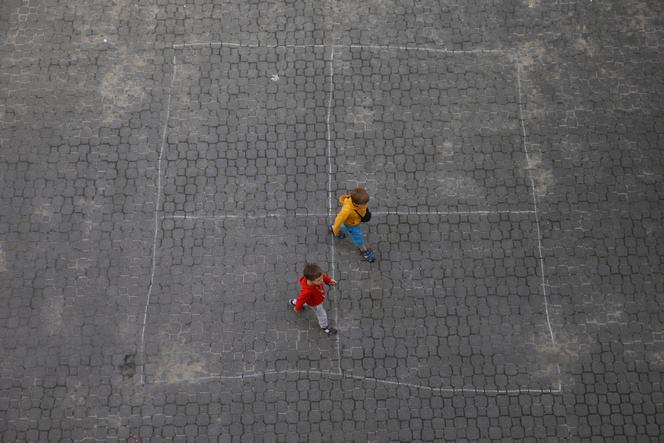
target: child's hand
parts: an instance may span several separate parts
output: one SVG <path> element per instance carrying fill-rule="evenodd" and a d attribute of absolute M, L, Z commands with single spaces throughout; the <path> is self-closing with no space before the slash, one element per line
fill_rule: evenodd
<path fill-rule="evenodd" d="M 335 286 L 337 283 L 337 281 L 333 279 L 332 279 L 329 284 L 329 286 Z"/>

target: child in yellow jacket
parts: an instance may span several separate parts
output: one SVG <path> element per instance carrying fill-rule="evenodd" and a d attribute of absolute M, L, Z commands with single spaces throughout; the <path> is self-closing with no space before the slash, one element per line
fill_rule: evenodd
<path fill-rule="evenodd" d="M 349 235 L 363 257 L 369 262 L 375 262 L 375 255 L 366 245 L 364 241 L 364 235 L 360 227 L 360 222 L 365 219 L 368 211 L 368 206 L 369 196 L 367 192 L 364 188 L 358 187 L 353 190 L 350 195 L 340 195 L 339 200 L 342 207 L 336 217 L 334 224 L 329 226 L 329 229 L 337 238 L 342 239 Z"/>

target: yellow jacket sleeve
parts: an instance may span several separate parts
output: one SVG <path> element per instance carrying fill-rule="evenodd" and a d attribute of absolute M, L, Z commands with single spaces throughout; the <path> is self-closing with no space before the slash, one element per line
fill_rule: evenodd
<path fill-rule="evenodd" d="M 343 207 L 339 213 L 337 214 L 333 227 L 333 231 L 335 235 L 339 235 L 341 225 L 345 222 L 349 215 L 349 212 L 346 207 Z"/>

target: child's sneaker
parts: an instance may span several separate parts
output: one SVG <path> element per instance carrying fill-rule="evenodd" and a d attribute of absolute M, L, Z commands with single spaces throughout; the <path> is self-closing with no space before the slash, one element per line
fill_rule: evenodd
<path fill-rule="evenodd" d="M 339 234 L 338 234 L 334 236 L 338 239 L 344 239 L 346 238 L 346 234 L 342 231 L 340 231 Z M 334 227 L 330 224 L 328 227 L 329 232 L 334 233 L 333 228 Z"/>
<path fill-rule="evenodd" d="M 294 308 L 296 303 L 296 299 L 289 299 L 289 306 L 290 308 Z M 304 310 L 308 307 L 305 305 L 303 305 L 301 310 Z"/>
<path fill-rule="evenodd" d="M 336 329 L 328 326 L 324 328 L 321 328 L 323 332 L 330 336 L 336 335 L 338 331 Z"/>
<path fill-rule="evenodd" d="M 376 258 L 372 250 L 371 249 L 367 249 L 363 252 L 361 252 L 361 254 L 365 260 L 366 260 L 371 263 L 373 263 L 376 259 Z"/>

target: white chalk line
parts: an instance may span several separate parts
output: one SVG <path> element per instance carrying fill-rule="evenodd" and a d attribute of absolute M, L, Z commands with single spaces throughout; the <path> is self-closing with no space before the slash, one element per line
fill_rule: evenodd
<path fill-rule="evenodd" d="M 212 41 L 208 42 L 194 42 L 190 43 L 172 44 L 174 49 L 202 47 L 220 47 L 263 48 L 269 49 L 284 48 L 325 48 L 327 47 L 343 49 L 364 49 L 394 51 L 418 51 L 448 54 L 509 54 L 513 52 L 512 50 L 496 49 L 481 49 L 455 50 L 444 48 L 392 45 L 371 45 L 349 44 L 332 44 L 328 45 L 318 44 L 288 44 L 272 45 L 246 44 L 234 42 Z"/>
<path fill-rule="evenodd" d="M 346 378 L 369 382 L 385 384 L 398 387 L 404 387 L 441 393 L 460 393 L 506 395 L 533 394 L 560 394 L 563 392 L 558 388 L 525 388 L 503 389 L 494 389 L 468 386 L 459 388 L 453 387 L 435 387 L 414 383 L 404 382 L 397 380 L 388 380 L 371 377 L 360 376 L 342 372 L 311 370 L 286 369 L 278 371 L 270 371 L 247 373 L 225 376 L 220 374 L 200 377 L 196 377 L 172 381 L 168 380 L 156 380 L 151 383 L 155 385 L 177 383 L 193 383 L 211 381 L 233 381 L 258 378 L 273 375 L 291 374 L 306 375 L 311 375 Z"/>
<path fill-rule="evenodd" d="M 150 279 L 147 294 L 144 311 L 139 349 L 140 366 L 139 364 L 140 384 L 144 384 L 144 356 L 145 334 L 149 304 L 154 281 L 154 277 L 156 265 L 157 241 L 159 226 L 159 209 L 161 193 L 161 168 L 164 148 L 166 143 L 167 130 L 170 114 L 172 91 L 176 74 L 176 57 L 174 54 L 173 59 L 173 70 L 169 88 L 166 112 L 166 116 L 162 133 L 159 156 L 158 158 L 156 199 L 154 217 L 154 232 L 152 250 L 152 258 Z"/>
<path fill-rule="evenodd" d="M 332 181 L 333 177 L 332 168 L 332 154 L 331 147 L 332 143 L 330 123 L 331 114 L 334 89 L 333 77 L 334 75 L 333 67 L 334 55 L 334 48 L 332 48 L 330 55 L 330 64 L 329 85 L 330 89 L 328 103 L 327 107 L 326 126 L 327 156 L 328 176 L 328 209 L 327 214 L 328 220 L 328 224 L 332 224 Z M 332 239 L 331 244 L 332 259 L 331 263 L 332 269 L 332 276 L 334 279 L 335 273 L 335 266 L 336 262 L 335 257 L 335 245 Z"/>
<path fill-rule="evenodd" d="M 231 47 L 254 48 L 264 48 L 268 49 L 285 48 L 324 48 L 330 45 L 316 44 L 288 44 L 284 45 L 266 44 L 238 43 L 236 42 L 212 41 L 207 42 L 197 42 L 174 44 L 173 43 L 172 48 L 177 49 L 199 47 L 205 47 L 226 46 Z"/>
<path fill-rule="evenodd" d="M 381 45 L 335 45 L 334 46 L 343 48 L 358 49 L 389 50 L 414 51 L 419 51 L 440 53 L 459 54 L 482 54 L 486 53 L 491 54 L 500 54 L 511 53 L 511 50 L 493 49 L 482 49 L 460 50 L 453 50 L 445 48 L 420 47 L 416 46 L 403 46 Z"/>
<path fill-rule="evenodd" d="M 331 136 L 330 119 L 331 115 L 334 89 L 334 72 L 333 68 L 334 58 L 334 47 L 331 48 L 329 64 L 330 64 L 329 83 L 330 90 L 327 109 L 326 124 L 327 153 L 328 173 L 328 208 L 327 217 L 328 225 L 332 224 L 332 180 L 333 176 L 332 171 L 332 153 L 331 148 L 332 140 Z M 332 279 L 336 279 L 336 259 L 335 240 L 334 236 L 330 235 L 331 271 Z M 340 347 L 340 334 L 336 334 L 336 343 L 338 359 L 338 373 L 342 374 Z M 340 294 L 338 289 L 335 294 L 335 325 L 338 329 L 338 320 L 339 302 Z"/>
<path fill-rule="evenodd" d="M 199 219 L 206 220 L 240 219 L 239 220 L 245 219 L 254 220 L 270 218 L 285 218 L 294 216 L 301 217 L 311 216 L 320 217 L 326 217 L 328 213 L 298 213 L 294 214 L 280 213 L 269 213 L 267 214 L 252 215 L 250 214 L 231 214 L 209 215 L 178 215 L 166 214 L 162 216 L 165 219 L 188 219 L 195 220 Z"/>
<path fill-rule="evenodd" d="M 161 217 L 165 219 L 217 220 L 232 219 L 249 219 L 253 220 L 269 218 L 310 217 L 316 217 L 320 218 L 325 217 L 330 218 L 332 213 L 331 206 L 331 201 L 328 201 L 329 209 L 327 213 L 296 213 L 292 214 L 284 213 L 271 213 L 259 215 L 224 214 L 218 215 L 173 215 L 165 214 Z M 505 210 L 501 211 L 481 210 L 476 211 L 372 211 L 372 216 L 385 216 L 389 215 L 408 216 L 462 216 L 477 215 L 484 216 L 506 214 L 535 214 L 534 210 Z M 331 191 L 328 192 L 331 197 Z M 331 182 L 328 186 L 331 186 Z"/>
<path fill-rule="evenodd" d="M 537 234 L 538 249 L 541 280 L 541 286 L 543 295 L 545 312 L 547 324 L 553 347 L 557 346 L 551 323 L 548 305 L 548 300 L 546 288 L 546 282 L 544 264 L 539 217 L 537 210 L 537 203 L 536 190 L 534 180 L 530 166 L 530 161 L 529 152 L 527 146 L 527 137 L 523 115 L 523 107 L 521 81 L 521 66 L 517 55 L 515 59 L 517 78 L 518 99 L 519 107 L 519 117 L 522 133 L 523 147 L 528 168 L 528 175 L 531 186 L 533 204 Z M 561 372 L 559 362 L 556 366 L 558 374 L 558 389 L 562 388 Z"/>
<path fill-rule="evenodd" d="M 473 211 L 376 211 L 372 211 L 372 215 L 411 215 L 426 216 L 430 215 L 445 216 L 472 215 L 485 215 L 508 214 L 533 214 L 536 212 L 532 210 L 477 210 Z"/>

